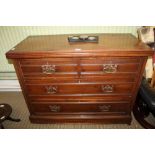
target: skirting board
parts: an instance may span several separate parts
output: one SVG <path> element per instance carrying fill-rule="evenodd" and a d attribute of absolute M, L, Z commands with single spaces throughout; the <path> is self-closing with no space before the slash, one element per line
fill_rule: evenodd
<path fill-rule="evenodd" d="M 19 80 L 0 80 L 0 90 L 1 92 L 4 91 L 2 92 L 10 91 L 8 92 L 13 91 L 21 91 L 20 85 L 18 81 Z"/>

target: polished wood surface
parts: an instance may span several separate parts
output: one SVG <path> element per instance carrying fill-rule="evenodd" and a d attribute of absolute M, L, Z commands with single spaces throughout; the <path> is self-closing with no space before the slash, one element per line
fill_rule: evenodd
<path fill-rule="evenodd" d="M 44 114 L 48 115 L 57 114 L 79 114 L 77 113 L 84 114 L 107 114 L 105 115 L 114 114 L 127 114 L 129 111 L 129 104 L 121 103 L 105 103 L 107 104 L 101 103 L 81 103 L 80 105 L 75 102 L 69 103 L 62 103 L 60 104 L 56 103 L 52 103 L 54 104 L 43 102 L 45 103 L 34 104 L 34 102 L 31 106 L 33 110 L 34 110 L 36 114 Z"/>
<path fill-rule="evenodd" d="M 20 43 L 7 53 L 7 57 L 10 58 L 45 58 L 62 56 L 65 57 L 70 57 L 72 54 L 72 57 L 77 57 L 77 56 L 81 57 L 86 56 L 122 56 L 126 56 L 127 54 L 131 56 L 139 55 L 140 56 L 145 56 L 152 55 L 152 53 L 149 47 L 143 43 L 137 40 L 133 35 L 129 34 L 93 34 L 99 36 L 99 42 L 97 43 L 69 43 L 68 40 L 68 36 L 72 35 L 71 34 L 67 34 L 69 35 L 50 35 L 44 36 L 46 35 L 38 36 L 31 36 L 27 38 Z"/>
<path fill-rule="evenodd" d="M 97 74 L 101 73 L 101 74 L 105 73 L 104 70 L 104 66 L 107 65 L 117 64 L 117 69 L 116 73 L 131 72 L 137 72 L 138 70 L 140 60 L 139 59 L 129 58 L 123 57 L 118 59 L 117 57 L 110 57 L 109 59 L 107 58 L 88 58 L 83 59 L 83 58 L 70 59 L 64 60 L 66 59 L 56 59 L 58 58 L 52 59 L 41 59 L 30 60 L 32 59 L 24 60 L 20 61 L 21 67 L 23 71 L 24 75 L 33 75 L 40 74 L 44 73 L 43 68 L 44 67 L 48 67 L 54 70 L 53 71 L 53 72 L 46 74 L 50 74 L 55 73 L 53 75 L 55 76 L 60 73 L 61 74 L 76 74 L 78 70 L 80 73 L 81 74 L 90 74 L 94 72 Z M 79 63 L 80 61 L 80 65 Z"/>
<path fill-rule="evenodd" d="M 130 94 L 133 92 L 133 88 L 134 84 L 132 83 L 124 83 L 116 84 L 110 83 L 104 84 L 100 83 L 102 84 L 91 83 L 87 84 L 82 83 L 62 84 L 56 83 L 51 85 L 47 84 L 32 85 L 26 85 L 26 87 L 28 91 L 31 95 L 51 95 L 49 96 L 56 95 L 62 95 L 60 96 L 67 94 L 73 95 L 74 94 L 93 94 L 91 95 L 100 94 Z"/>
<path fill-rule="evenodd" d="M 148 56 L 152 55 L 152 50 L 144 44 L 138 41 L 135 37 L 130 34 L 95 34 L 99 36 L 99 43 L 69 43 L 67 39 L 68 35 L 35 36 L 31 36 L 17 45 L 14 49 L 6 53 L 7 58 L 12 59 L 16 70 L 23 93 L 30 112 L 30 120 L 34 123 L 46 123 L 69 122 L 88 122 L 121 123 L 126 123 L 130 124 L 131 120 L 131 112 L 141 80 L 146 62 Z"/>

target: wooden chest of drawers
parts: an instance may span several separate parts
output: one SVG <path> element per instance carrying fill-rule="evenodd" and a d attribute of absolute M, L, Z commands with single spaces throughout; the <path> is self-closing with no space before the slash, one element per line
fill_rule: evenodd
<path fill-rule="evenodd" d="M 30 114 L 30 121 L 34 123 L 45 123 L 68 122 L 93 122 L 116 123 L 126 123 L 130 124 L 131 120 L 131 113 L 137 92 L 140 84 L 146 61 L 148 56 L 152 55 L 152 51 L 145 45 L 137 40 L 136 38 L 129 34 L 95 34 L 99 36 L 99 43 L 69 43 L 67 39 L 68 35 L 36 36 L 30 36 L 13 48 L 13 49 L 6 53 L 7 58 L 12 59 L 20 82 L 21 86 Z"/>

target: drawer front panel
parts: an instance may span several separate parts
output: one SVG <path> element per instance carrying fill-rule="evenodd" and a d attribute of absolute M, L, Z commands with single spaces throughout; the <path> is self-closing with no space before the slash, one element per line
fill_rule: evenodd
<path fill-rule="evenodd" d="M 37 60 L 39 59 L 29 60 L 24 60 L 20 61 L 21 68 L 25 77 L 34 75 L 32 76 L 61 76 L 62 74 L 71 75 L 77 74 L 77 60 L 75 59 L 70 59 L 57 58 L 53 59 L 45 59 Z"/>
<path fill-rule="evenodd" d="M 110 103 L 103 104 L 101 103 L 95 103 L 91 104 L 87 103 L 78 104 L 74 103 L 76 104 L 58 104 L 42 103 L 44 104 L 38 103 L 40 104 L 36 103 L 38 104 L 31 104 L 33 111 L 40 113 L 49 113 L 53 114 L 60 113 L 112 113 L 110 112 L 119 113 L 124 113 L 128 111 L 129 111 L 129 104 L 121 103 L 116 104 Z"/>
<path fill-rule="evenodd" d="M 65 76 L 73 76 L 77 75 L 90 74 L 90 75 L 95 74 L 99 75 L 100 74 L 104 75 L 105 74 L 116 73 L 114 74 L 125 73 L 136 73 L 138 72 L 140 67 L 140 63 L 139 59 L 130 58 L 117 58 L 113 57 L 115 58 L 90 58 L 92 59 L 87 58 L 83 59 L 83 58 L 70 59 L 66 58 L 44 59 L 38 60 L 39 59 L 29 60 L 24 60 L 20 61 L 21 68 L 25 77 L 33 76 L 34 77 L 41 76 L 39 77 L 46 76 L 44 77 Z"/>
<path fill-rule="evenodd" d="M 84 74 L 86 72 L 101 72 L 102 74 L 111 73 L 116 73 L 125 72 L 123 73 L 130 72 L 134 72 L 134 73 L 138 71 L 139 69 L 139 64 L 117 64 L 113 63 L 115 64 L 102 64 L 98 65 L 100 64 L 96 65 L 92 64 L 87 65 L 89 64 L 83 65 L 85 64 L 81 65 L 82 74 Z"/>
<path fill-rule="evenodd" d="M 95 58 L 85 59 L 81 59 L 80 64 L 81 62 L 81 70 L 82 74 L 90 74 L 94 72 L 97 74 L 103 74 L 116 73 L 114 74 L 121 73 L 127 73 L 131 72 L 136 73 L 138 70 L 139 72 L 140 65 L 140 61 L 139 59 L 131 58 L 119 58 L 113 57 L 115 58 Z"/>
<path fill-rule="evenodd" d="M 27 91 L 32 95 L 57 95 L 74 94 L 131 94 L 133 90 L 133 83 L 128 83 L 130 84 L 65 84 L 61 85 L 57 84 L 47 85 L 27 85 Z"/>
<path fill-rule="evenodd" d="M 131 82 L 135 82 L 136 78 L 137 78 L 136 74 L 128 74 L 120 75 L 118 74 L 114 76 L 108 75 L 105 74 L 105 75 L 96 76 L 82 75 L 79 77 L 75 76 L 74 78 L 73 76 L 67 77 L 37 77 L 34 78 L 34 76 L 29 77 L 25 78 L 25 83 L 28 84 L 37 84 L 44 83 L 48 84 L 55 83 L 94 83 L 92 82 L 97 83 L 104 83 L 102 82 L 107 83 L 107 82 L 114 83 L 122 83 Z"/>
<path fill-rule="evenodd" d="M 55 74 L 67 72 L 76 72 L 77 68 L 77 65 L 69 65 L 71 66 L 64 65 L 60 66 L 56 65 L 51 66 L 53 65 L 45 65 L 35 66 L 31 65 L 33 66 L 23 66 L 21 67 L 24 74 Z"/>
<path fill-rule="evenodd" d="M 69 95 L 64 96 L 60 96 L 52 95 L 54 96 L 44 95 L 43 96 L 33 95 L 29 96 L 29 101 L 30 99 L 31 103 L 36 102 L 43 102 L 41 103 L 46 102 L 44 103 L 49 102 L 51 103 L 56 102 L 70 102 L 68 103 L 75 102 L 79 103 L 84 102 L 88 102 L 93 103 L 100 102 L 104 103 L 108 102 L 119 103 L 125 102 L 130 103 L 132 99 L 132 96 L 128 95 L 115 95 L 111 94 L 113 95 L 103 95 L 105 96 L 99 95 L 81 95 L 83 96 L 79 95 L 75 96 L 76 95 L 69 96 Z"/>

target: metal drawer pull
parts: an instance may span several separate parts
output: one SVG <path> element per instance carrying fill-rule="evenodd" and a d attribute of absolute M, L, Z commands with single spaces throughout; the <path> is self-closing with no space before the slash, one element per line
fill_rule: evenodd
<path fill-rule="evenodd" d="M 56 105 L 50 105 L 49 107 L 51 112 L 59 112 L 60 110 L 60 106 Z"/>
<path fill-rule="evenodd" d="M 114 90 L 114 89 L 113 85 L 102 85 L 102 91 L 105 92 L 113 92 Z"/>
<path fill-rule="evenodd" d="M 111 105 L 100 105 L 102 106 L 98 106 L 99 110 L 105 112 L 109 111 L 111 107 Z"/>
<path fill-rule="evenodd" d="M 56 69 L 55 71 L 55 65 L 51 65 L 45 64 L 47 65 L 42 65 L 41 68 L 42 68 L 42 72 L 46 74 L 51 74 L 55 73 Z"/>
<path fill-rule="evenodd" d="M 106 73 L 115 73 L 117 70 L 118 65 L 114 64 L 103 64 L 103 72 Z"/>
<path fill-rule="evenodd" d="M 45 88 L 48 94 L 53 94 L 57 93 L 57 86 L 46 86 Z"/>

